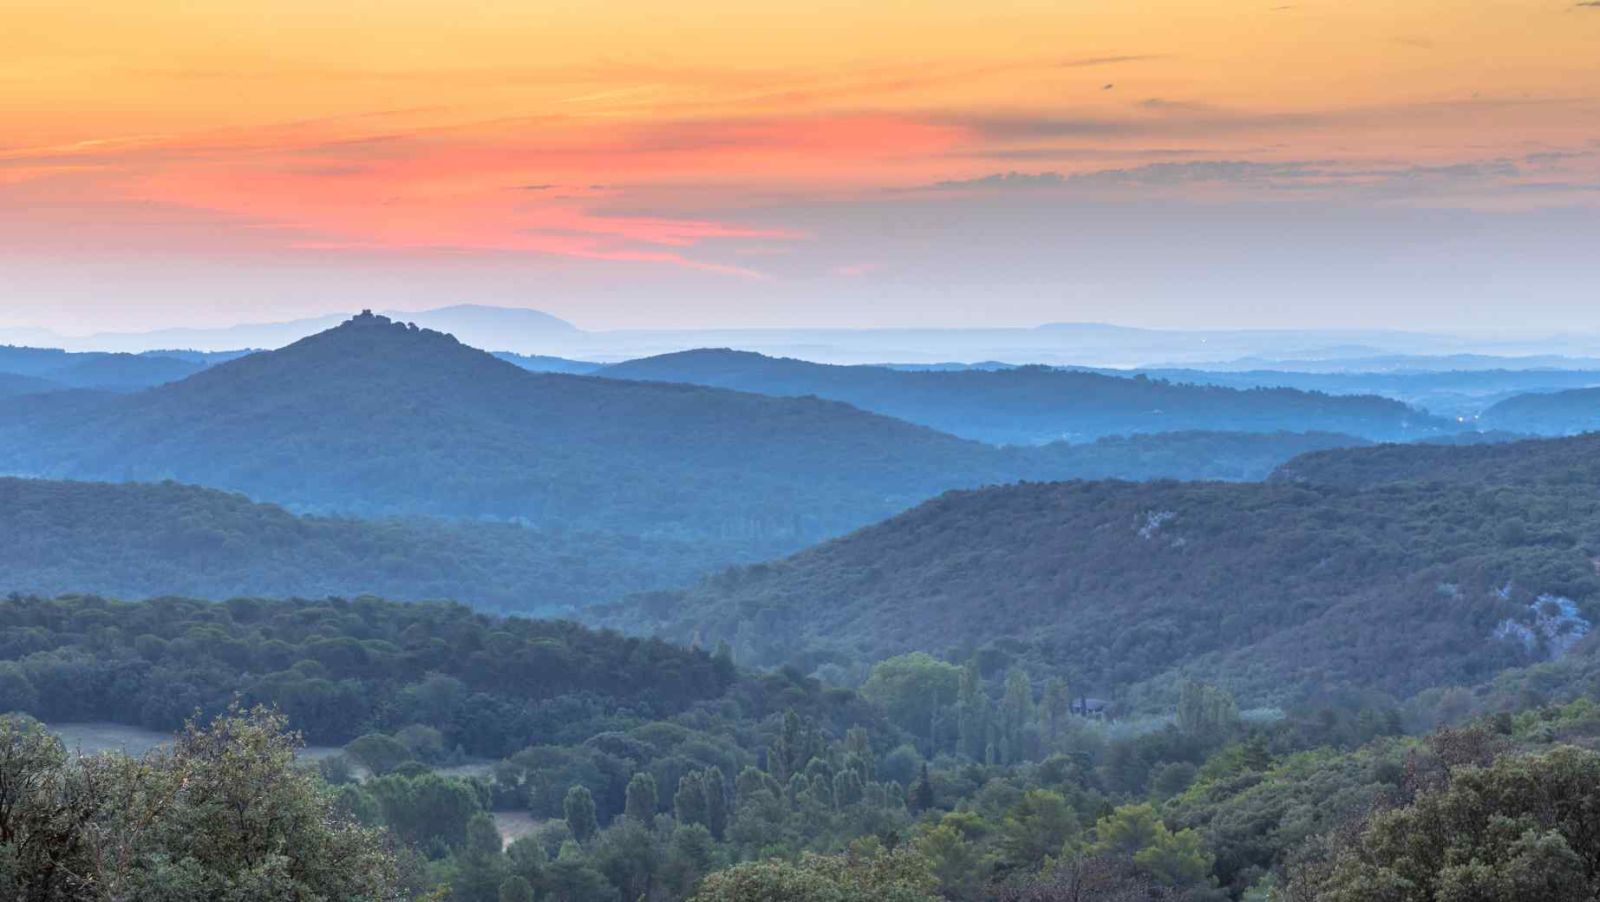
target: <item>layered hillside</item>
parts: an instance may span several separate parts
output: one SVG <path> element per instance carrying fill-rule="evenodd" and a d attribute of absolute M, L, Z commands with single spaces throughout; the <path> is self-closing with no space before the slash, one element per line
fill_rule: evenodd
<path fill-rule="evenodd" d="M 1396 482 L 1534 486 L 1563 490 L 1600 483 L 1600 434 L 1587 434 L 1566 438 L 1540 439 L 1477 445 L 1385 445 L 1367 448 L 1339 449 L 1308 453 L 1283 464 L 1273 475 L 1272 480 L 1354 488 Z"/>
<path fill-rule="evenodd" d="M 56 387 L 121 391 L 134 391 L 183 379 L 204 369 L 208 363 L 203 359 L 155 353 L 143 354 L 93 352 L 70 352 L 54 349 L 0 346 L 0 373 L 41 379 Z"/>
<path fill-rule="evenodd" d="M 131 395 L 37 396 L 0 404 L 0 468 L 13 474 L 76 479 L 175 480 L 231 490 L 309 511 L 503 518 L 548 528 L 665 536 L 730 543 L 762 542 L 771 554 L 886 517 L 950 488 L 1073 475 L 1080 452 L 1071 448 L 1001 449 L 817 398 L 780 398 L 695 386 L 529 372 L 437 333 L 366 315 L 280 350 L 247 355 L 175 383 Z M 1268 437 L 1243 469 L 1262 469 L 1265 459 L 1348 440 L 1319 437 Z M 1166 455 L 1188 475 L 1230 476 L 1242 469 L 1233 457 L 1210 469 L 1206 457 Z"/>
<path fill-rule="evenodd" d="M 131 598 L 174 594 L 213 599 L 247 596 L 310 597 L 381 595 L 402 600 L 450 599 L 482 608 L 528 612 L 602 601 L 627 592 L 685 584 L 725 560 L 723 554 L 685 543 L 532 529 L 510 524 L 298 517 L 274 505 L 253 503 L 242 496 L 177 484 L 105 484 L 0 478 L 0 595 L 10 592 L 49 594 L 88 592 Z"/>
<path fill-rule="evenodd" d="M 1369 395 L 1343 396 L 1282 388 L 1240 389 L 1040 367 L 946 371 L 911 371 L 875 366 L 835 366 L 715 348 L 684 352 L 615 364 L 597 372 L 608 377 L 700 384 L 780 396 L 814 396 L 836 400 L 961 436 L 999 444 L 1035 444 L 1060 440 L 1079 442 L 1109 435 L 1194 430 L 1257 432 L 1337 432 L 1378 440 L 1401 440 L 1454 431 L 1453 424 L 1392 400 Z"/>
<path fill-rule="evenodd" d="M 1481 422 L 1484 427 L 1536 434 L 1567 435 L 1600 430 L 1600 388 L 1583 388 L 1554 392 L 1521 394 L 1496 403 L 1482 413 Z"/>
<path fill-rule="evenodd" d="M 1600 501 L 1566 495 L 1440 487 L 1396 487 L 1360 492 L 1282 484 L 1104 483 L 1022 485 L 946 495 L 899 517 L 778 562 L 730 571 L 687 592 L 654 594 L 604 609 L 597 622 L 682 640 L 731 641 L 742 662 L 853 665 L 915 650 L 1027 662 L 1031 672 L 1059 674 L 1091 693 L 1138 701 L 1187 672 L 1224 684 L 1248 703 L 1283 703 L 1342 688 L 1406 695 L 1434 685 L 1482 681 L 1502 668 L 1560 653 L 1600 587 L 1591 563 Z M 1575 620 L 1539 607 L 1543 597 L 1571 599 Z"/>

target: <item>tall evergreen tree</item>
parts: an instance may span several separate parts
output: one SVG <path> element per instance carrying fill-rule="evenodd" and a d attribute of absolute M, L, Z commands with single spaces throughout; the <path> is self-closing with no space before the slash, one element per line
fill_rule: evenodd
<path fill-rule="evenodd" d="M 658 793 L 656 779 L 650 774 L 641 772 L 634 775 L 627 785 L 625 795 L 625 816 L 647 826 L 653 822 L 658 802 Z"/>
<path fill-rule="evenodd" d="M 674 809 L 677 820 L 682 824 L 693 824 L 708 825 L 708 804 L 703 775 L 699 772 L 691 772 L 681 776 L 674 798 Z"/>
<path fill-rule="evenodd" d="M 595 835 L 598 829 L 595 802 L 591 792 L 586 787 L 579 785 L 569 789 L 563 801 L 563 810 L 567 825 L 574 838 L 581 843 L 586 842 Z"/>
<path fill-rule="evenodd" d="M 703 772 L 703 783 L 707 804 L 707 818 L 706 825 L 713 837 L 721 842 L 727 830 L 729 809 L 724 776 L 720 768 L 714 766 Z"/>

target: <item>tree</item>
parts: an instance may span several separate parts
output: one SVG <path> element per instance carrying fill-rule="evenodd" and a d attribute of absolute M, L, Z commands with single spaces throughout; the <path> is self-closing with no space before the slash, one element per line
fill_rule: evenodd
<path fill-rule="evenodd" d="M 586 842 L 595 835 L 598 827 L 594 798 L 588 788 L 583 786 L 574 786 L 566 793 L 563 803 L 563 810 L 567 826 L 574 838 L 580 843 Z"/>
<path fill-rule="evenodd" d="M 787 709 L 783 717 L 779 734 L 769 748 L 767 771 L 781 783 L 787 783 L 792 776 L 800 771 L 821 751 L 823 743 L 815 727 L 801 717 L 792 709 Z"/>
<path fill-rule="evenodd" d="M 618 892 L 589 861 L 577 842 L 569 840 L 563 844 L 555 860 L 551 862 L 546 870 L 547 897 L 555 902 L 617 902 Z"/>
<path fill-rule="evenodd" d="M 1033 718 L 1033 711 L 1031 683 L 1026 675 L 1019 670 L 1013 670 L 1007 677 L 1000 710 L 1001 720 L 1000 726 L 1002 747 L 1001 763 L 1015 763 L 1025 759 L 1024 731 L 1029 727 Z"/>
<path fill-rule="evenodd" d="M 707 826 L 712 836 L 720 843 L 725 835 L 728 821 L 728 803 L 724 776 L 720 768 L 712 767 L 703 772 L 703 780 L 707 803 Z"/>
<path fill-rule="evenodd" d="M 981 673 L 976 659 L 971 659 L 962 669 L 958 688 L 957 703 L 958 752 L 975 761 L 984 761 L 989 718 L 989 700 L 983 689 Z"/>
<path fill-rule="evenodd" d="M 598 871 L 605 875 L 610 884 L 620 890 L 624 899 L 649 898 L 661 867 L 662 851 L 658 846 L 656 834 L 643 823 L 632 818 L 624 818 L 600 834 L 593 846 L 589 857 Z"/>
<path fill-rule="evenodd" d="M 626 788 L 624 815 L 648 826 L 654 821 L 657 805 L 657 787 L 655 779 L 651 774 L 641 772 L 633 775 Z"/>
<path fill-rule="evenodd" d="M 1591 863 L 1600 859 L 1600 833 L 1594 812 L 1600 811 L 1600 753 L 1571 746 L 1559 746 L 1542 755 L 1503 755 L 1487 766 L 1465 764 L 1450 771 L 1447 786 L 1420 794 L 1409 806 L 1376 814 L 1360 831 L 1336 841 L 1326 864 L 1308 863 L 1291 881 L 1289 897 L 1325 899 L 1338 902 L 1370 898 L 1381 888 L 1387 901 L 1535 899 L 1562 902 L 1593 899 L 1600 895 L 1600 879 Z"/>
<path fill-rule="evenodd" d="M 935 880 L 923 858 L 908 847 L 892 851 L 825 856 L 806 853 L 797 863 L 775 859 L 741 864 L 706 877 L 691 902 L 939 902 Z"/>
<path fill-rule="evenodd" d="M 938 891 L 945 898 L 957 900 L 975 900 L 981 898 L 990 864 L 983 852 L 963 835 L 962 831 L 952 824 L 941 823 L 919 837 L 916 843 L 916 849 L 928 863 L 930 871 L 937 881 Z"/>
<path fill-rule="evenodd" d="M 1028 790 L 1001 822 L 998 832 L 998 847 L 1004 860 L 1009 864 L 1020 867 L 1034 867 L 1042 863 L 1046 857 L 1059 855 L 1067 841 L 1078 834 L 1080 827 L 1076 814 L 1060 794 L 1046 790 Z"/>
<path fill-rule="evenodd" d="M 466 783 L 434 773 L 413 776 L 394 774 L 368 781 L 362 788 L 375 802 L 384 824 L 404 841 L 425 851 L 441 854 L 447 849 L 460 848 L 468 839 L 468 823 L 481 807 L 476 796 Z"/>
<path fill-rule="evenodd" d="M 955 700 L 961 679 L 962 670 L 920 651 L 887 659 L 876 664 L 860 691 L 863 697 L 882 705 L 890 720 L 913 734 L 928 737 L 930 756 L 936 752 L 938 719 L 945 708 Z"/>
<path fill-rule="evenodd" d="M 544 845 L 535 836 L 523 836 L 512 841 L 505 849 L 508 868 L 513 876 L 521 878 L 531 886 L 536 886 L 542 883 L 545 869 L 548 864 L 548 857 Z"/>
<path fill-rule="evenodd" d="M 504 880 L 498 889 L 498 902 L 534 902 L 534 892 L 531 884 L 523 877 L 514 875 Z"/>
<path fill-rule="evenodd" d="M 674 812 L 679 823 L 707 825 L 708 817 L 708 805 L 703 773 L 691 772 L 681 776 L 674 798 Z"/>
<path fill-rule="evenodd" d="M 1090 847 L 1090 854 L 1130 859 L 1165 885 L 1183 887 L 1205 882 L 1211 874 L 1214 858 L 1204 847 L 1200 835 L 1190 828 L 1171 833 L 1150 803 L 1121 806 L 1095 824 L 1095 841 Z"/>
<path fill-rule="evenodd" d="M 927 764 L 923 762 L 918 780 L 913 786 L 908 798 L 908 807 L 913 814 L 919 814 L 931 810 L 935 803 L 935 796 Z"/>
<path fill-rule="evenodd" d="M 1232 696 L 1217 687 L 1206 685 L 1190 680 L 1182 683 L 1176 715 L 1179 730 L 1204 742 L 1211 743 L 1222 741 L 1238 724 L 1238 709 Z"/>
<path fill-rule="evenodd" d="M 0 896 L 10 899 L 130 899 L 334 898 L 371 901 L 401 898 L 397 868 L 377 833 L 354 825 L 335 812 L 333 800 L 312 774 L 295 766 L 298 738 L 286 731 L 283 716 L 265 710 L 235 708 L 204 727 L 191 723 L 170 749 L 159 749 L 137 759 L 118 753 L 68 759 L 58 742 L 35 724 L 0 717 L 0 850 Z"/>
<path fill-rule="evenodd" d="M 1040 704 L 1039 713 L 1046 740 L 1053 745 L 1061 736 L 1062 731 L 1070 716 L 1071 697 L 1069 687 L 1065 680 L 1053 678 L 1046 682 Z"/>
<path fill-rule="evenodd" d="M 507 878 L 506 861 L 502 853 L 502 840 L 492 817 L 484 812 L 479 812 L 470 819 L 467 826 L 467 838 L 454 860 L 454 874 L 450 884 L 453 898 L 462 902 L 497 902 L 501 886 Z"/>

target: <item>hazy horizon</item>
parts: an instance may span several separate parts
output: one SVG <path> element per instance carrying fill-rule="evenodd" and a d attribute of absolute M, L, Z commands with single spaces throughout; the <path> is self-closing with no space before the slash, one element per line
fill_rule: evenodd
<path fill-rule="evenodd" d="M 277 320 L 364 308 L 417 309 L 463 302 L 530 305 L 593 329 L 1028 325 L 1067 320 L 1149 327 L 1471 329 L 1594 329 L 1600 222 L 1600 6 L 1571 0 L 1273 5 L 1252 0 L 1112 6 L 930 3 L 909 16 L 896 7 L 680 3 L 668 23 L 649 2 L 552 8 L 495 0 L 466 9 L 424 0 L 399 11 L 291 0 L 264 21 L 250 5 L 175 6 L 94 0 L 86 5 L 8 10 L 0 36 L 0 324 L 76 333 Z"/>

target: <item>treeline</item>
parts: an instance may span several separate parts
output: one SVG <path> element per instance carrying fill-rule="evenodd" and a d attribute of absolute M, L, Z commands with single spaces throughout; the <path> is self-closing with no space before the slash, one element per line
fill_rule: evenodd
<path fill-rule="evenodd" d="M 1336 432 L 1377 440 L 1404 440 L 1461 430 L 1459 425 L 1396 401 L 1367 394 L 1334 394 L 1279 387 L 1238 388 L 1038 366 L 915 372 L 872 365 L 839 366 L 723 349 L 701 349 L 618 363 L 595 373 L 610 378 L 689 383 L 778 396 L 813 396 L 831 399 L 968 438 L 998 444 L 1041 444 L 1060 440 L 1089 441 L 1106 436 L 1191 430 L 1234 432 Z"/>
<path fill-rule="evenodd" d="M 173 763 L 211 754 L 241 787 L 284 771 L 284 728 L 346 749 L 312 764 L 335 794 L 315 818 L 342 837 L 357 824 L 387 830 L 398 845 L 375 872 L 401 897 L 439 890 L 461 902 L 538 898 L 619 902 L 631 899 L 767 900 L 796 885 L 840 899 L 1054 899 L 1067 892 L 1107 899 L 1224 900 L 1313 887 L 1303 899 L 1373 874 L 1350 867 L 1419 867 L 1383 858 L 1394 845 L 1365 820 L 1374 810 L 1443 844 L 1432 859 L 1443 869 L 1459 847 L 1483 858 L 1482 886 L 1515 886 L 1528 875 L 1516 846 L 1497 846 L 1491 823 L 1478 833 L 1435 830 L 1435 801 L 1468 765 L 1510 768 L 1494 810 L 1537 829 L 1542 848 L 1586 850 L 1588 840 L 1515 796 L 1550 750 L 1561 791 L 1581 801 L 1591 764 L 1551 745 L 1600 738 L 1600 710 L 1587 701 L 1536 709 L 1548 676 L 1467 693 L 1434 691 L 1401 706 L 1372 695 L 1273 712 L 1244 712 L 1226 690 L 1190 681 L 1181 685 L 1163 716 L 1122 726 L 1081 715 L 1083 694 L 1058 678 L 1040 679 L 1018 663 L 987 673 L 983 655 L 959 666 L 921 655 L 879 663 L 856 693 L 784 670 L 736 676 L 724 650 L 708 655 L 558 624 L 488 618 L 451 606 L 358 601 L 197 603 L 170 599 L 129 605 L 85 597 L 2 602 L 0 706 L 49 718 L 123 718 L 136 711 L 220 711 L 223 730 L 188 730 L 175 759 L 153 752 L 150 773 L 202 773 Z M 237 865 L 174 842 L 171 877 L 227 888 Z M 1419 742 L 1403 733 L 1519 705 L 1526 709 Z M 0 769 L 7 741 L 35 749 L 50 768 L 74 766 L 14 732 L 0 736 Z M 501 759 L 461 777 L 437 771 L 468 755 Z M 344 692 L 313 707 L 296 687 L 321 682 Z M 261 701 L 282 707 L 281 722 L 231 707 Z M 1583 650 L 1556 664 L 1580 681 Z M 526 824 L 508 844 L 495 818 Z M 217 749 L 237 739 L 256 751 L 232 757 Z M 1589 888 L 1568 869 L 1556 871 L 1563 886 Z"/>
<path fill-rule="evenodd" d="M 737 553 L 731 546 L 712 551 L 690 543 L 603 534 L 539 530 L 509 523 L 407 519 L 364 520 L 295 515 L 275 505 L 254 503 L 239 495 L 172 483 L 90 483 L 0 478 L 0 590 L 47 595 L 71 591 L 126 597 L 178 595 L 208 598 L 377 595 L 404 600 L 456 600 L 484 609 L 518 612 L 548 611 L 610 599 L 629 592 L 687 583 Z"/>
<path fill-rule="evenodd" d="M 312 743 L 339 745 L 373 730 L 395 731 L 414 724 L 439 731 L 445 746 L 479 756 L 504 756 L 539 742 L 579 741 L 619 723 L 662 717 L 724 694 L 735 680 L 732 662 L 698 651 L 586 629 L 569 622 L 490 618 L 458 605 L 395 603 L 376 599 L 279 601 L 243 598 L 217 604 L 171 597 L 132 604 L 90 596 L 44 598 L 15 596 L 0 603 L 0 710 L 21 710 L 47 720 L 117 722 L 170 731 L 195 714 L 223 712 L 234 699 L 277 706 Z"/>

